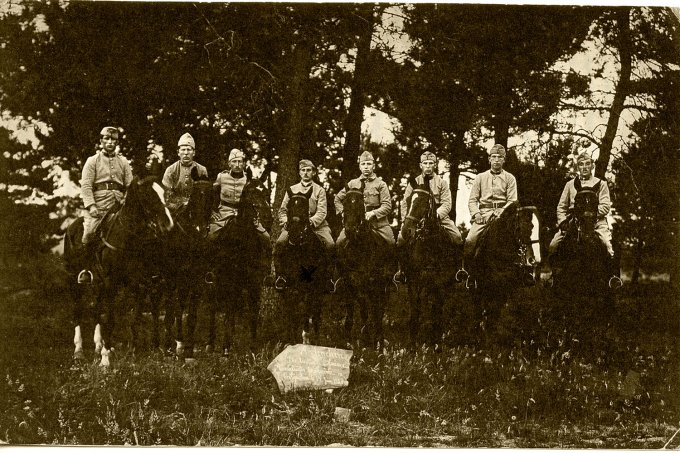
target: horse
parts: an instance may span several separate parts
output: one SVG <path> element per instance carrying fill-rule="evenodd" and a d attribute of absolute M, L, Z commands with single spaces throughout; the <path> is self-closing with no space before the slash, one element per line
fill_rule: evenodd
<path fill-rule="evenodd" d="M 560 297 L 579 296 L 601 298 L 611 307 L 613 294 L 609 289 L 617 289 L 621 284 L 621 280 L 616 276 L 611 276 L 610 258 L 605 246 L 596 233 L 595 226 L 598 220 L 599 182 L 593 187 L 581 187 L 578 178 L 575 186 L 577 190 L 574 201 L 574 205 L 566 220 L 567 227 L 563 239 L 550 259 L 552 270 L 552 281 L 554 293 Z"/>
<path fill-rule="evenodd" d="M 402 232 L 404 252 L 400 253 L 403 260 L 402 269 L 407 277 L 410 312 L 409 329 L 411 343 L 416 344 L 420 323 L 421 301 L 430 301 L 432 326 L 429 339 L 437 349 L 442 336 L 442 315 L 445 289 L 454 279 L 454 271 L 459 263 L 461 251 L 451 244 L 437 217 L 437 206 L 427 178 L 421 186 L 412 178 L 411 184 L 414 188 L 408 211 L 403 223 Z"/>
<path fill-rule="evenodd" d="M 191 175 L 193 182 L 190 196 L 186 204 L 180 207 L 174 214 L 176 226 L 167 237 L 165 242 L 161 244 L 163 291 L 166 297 L 165 304 L 165 341 L 162 349 L 169 351 L 174 347 L 176 355 L 181 358 L 193 358 L 194 336 L 197 320 L 197 311 L 200 300 L 201 286 L 210 281 L 205 279 L 209 268 L 205 259 L 210 249 L 207 237 L 214 196 L 213 183 L 205 178 L 200 178 L 194 166 Z M 160 346 L 158 327 L 158 304 L 152 304 L 152 315 L 154 320 L 153 339 L 153 347 Z M 187 314 L 185 329 L 183 314 Z"/>
<path fill-rule="evenodd" d="M 295 342 L 298 338 L 299 330 L 301 326 L 302 344 L 311 344 L 318 336 L 321 322 L 322 302 L 326 282 L 330 281 L 330 263 L 322 242 L 315 234 L 310 224 L 309 207 L 309 200 L 312 190 L 302 193 L 294 193 L 288 188 L 288 201 L 287 205 L 288 219 L 287 225 L 288 241 L 282 248 L 277 264 L 277 278 L 275 284 L 276 289 L 284 292 L 285 307 L 291 308 L 294 314 L 289 321 L 289 341 Z"/>
<path fill-rule="evenodd" d="M 500 314 L 502 308 L 516 289 L 523 286 L 533 286 L 537 278 L 537 263 L 532 253 L 529 252 L 533 245 L 532 233 L 534 229 L 533 219 L 537 212 L 535 206 L 520 207 L 516 201 L 503 208 L 501 215 L 493 219 L 484 233 L 479 239 L 469 267 L 469 274 L 466 280 L 466 287 L 472 290 L 475 297 L 476 306 L 486 317 L 486 321 L 483 325 L 488 333 Z"/>
<path fill-rule="evenodd" d="M 365 218 L 366 209 L 364 203 L 364 182 L 358 189 L 346 187 L 346 195 L 343 201 L 343 224 L 347 240 L 345 247 L 338 247 L 338 259 L 342 284 L 344 291 L 345 312 L 344 333 L 347 344 L 351 346 L 355 306 L 358 301 L 362 325 L 360 330 L 362 342 L 381 351 L 384 344 L 382 320 L 387 299 L 387 292 L 394 269 L 394 251 L 387 247 L 384 241 Z"/>
<path fill-rule="evenodd" d="M 115 299 L 119 290 L 125 286 L 133 292 L 137 317 L 133 326 L 133 343 L 136 338 L 135 325 L 142 313 L 141 286 L 149 283 L 151 275 L 148 264 L 156 259 L 157 245 L 174 226 L 172 217 L 165 204 L 163 188 L 156 181 L 155 176 L 142 179 L 134 178 L 127 190 L 119 210 L 109 213 L 98 230 L 100 242 L 95 251 L 93 271 L 93 287 L 95 298 L 95 316 L 96 324 L 94 338 L 96 353 L 101 355 L 100 365 L 107 368 L 110 364 L 109 354 L 112 348 L 112 336 L 115 324 Z M 85 286 L 77 283 L 79 270 L 91 266 L 81 241 L 84 221 L 80 218 L 69 226 L 64 237 L 64 256 L 69 278 L 69 285 L 74 302 L 73 321 L 75 333 L 74 340 L 74 359 L 79 360 L 84 357 L 81 332 L 84 310 L 83 298 Z"/>
<path fill-rule="evenodd" d="M 237 209 L 237 213 L 217 234 L 211 241 L 211 249 L 212 253 L 210 279 L 215 284 L 209 285 L 208 296 L 210 309 L 209 316 L 209 338 L 205 349 L 209 352 L 214 351 L 217 333 L 216 322 L 218 311 L 222 311 L 223 315 L 224 336 L 222 346 L 222 354 L 227 356 L 233 344 L 233 336 L 237 314 L 242 314 L 247 307 L 247 323 L 249 328 L 251 347 L 256 342 L 260 299 L 264 278 L 270 271 L 261 264 L 265 256 L 258 238 L 257 223 L 260 222 L 266 229 L 271 226 L 272 217 L 267 191 L 259 179 L 249 177 L 243 189 Z M 219 201 L 219 191 L 215 195 Z M 244 302 L 243 292 L 247 294 Z"/>

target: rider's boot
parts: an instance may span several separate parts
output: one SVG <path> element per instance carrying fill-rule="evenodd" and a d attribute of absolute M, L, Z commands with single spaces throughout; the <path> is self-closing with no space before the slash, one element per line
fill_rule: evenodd
<path fill-rule="evenodd" d="M 619 289 L 622 285 L 622 281 L 620 277 L 620 269 L 618 261 L 615 256 L 610 256 L 608 262 L 609 273 L 608 286 L 613 289 Z"/>
<path fill-rule="evenodd" d="M 396 250 L 398 269 L 395 275 L 394 280 L 403 283 L 407 282 L 406 281 L 406 272 L 408 256 L 408 252 L 405 243 L 401 245 L 397 245 Z"/>

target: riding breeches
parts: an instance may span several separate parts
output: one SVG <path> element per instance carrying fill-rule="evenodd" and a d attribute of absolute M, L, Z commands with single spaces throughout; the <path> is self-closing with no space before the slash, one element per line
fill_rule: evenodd
<path fill-rule="evenodd" d="M 449 239 L 451 244 L 455 246 L 459 246 L 463 244 L 462 237 L 459 230 L 455 224 L 450 218 L 447 217 L 443 219 L 440 219 L 440 223 L 445 233 Z M 403 236 L 402 231 L 400 231 L 396 242 L 398 247 L 402 245 L 406 242 Z"/>
<path fill-rule="evenodd" d="M 373 230 L 391 246 L 395 246 L 395 240 L 393 231 L 389 225 L 385 225 L 380 227 L 374 227 Z M 347 241 L 345 230 L 343 227 L 336 241 L 336 244 L 338 248 L 345 246 Z"/>
<path fill-rule="evenodd" d="M 469 256 L 474 252 L 477 241 L 482 233 L 487 229 L 492 217 L 496 218 L 500 216 L 503 210 L 504 209 L 481 209 L 480 212 L 485 223 L 479 224 L 472 222 L 472 223 L 464 244 L 464 256 Z"/>
<path fill-rule="evenodd" d="M 318 228 L 313 230 L 313 231 L 320 240 L 324 246 L 325 250 L 331 250 L 335 247 L 335 243 L 332 238 L 330 227 L 327 225 L 323 225 Z M 274 245 L 274 255 L 280 252 L 283 245 L 287 243 L 288 239 L 288 231 L 283 228 L 279 237 Z"/>
<path fill-rule="evenodd" d="M 106 213 L 112 209 L 115 205 L 120 203 L 123 201 L 124 197 L 123 193 L 116 190 L 103 190 L 94 192 L 95 205 L 99 211 L 100 215 L 96 217 L 90 215 L 88 211 L 84 209 L 83 216 L 83 232 L 82 243 L 87 244 L 92 238 L 92 236 L 99 226 L 104 218 Z"/>
<path fill-rule="evenodd" d="M 613 248 L 611 242 L 611 233 L 608 227 L 606 219 L 602 219 L 597 221 L 595 225 L 595 231 L 598 236 L 604 245 L 605 245 L 610 256 L 614 256 Z M 549 254 L 553 254 L 557 249 L 558 246 L 564 238 L 564 233 L 560 230 L 558 230 L 551 242 L 549 246 Z"/>

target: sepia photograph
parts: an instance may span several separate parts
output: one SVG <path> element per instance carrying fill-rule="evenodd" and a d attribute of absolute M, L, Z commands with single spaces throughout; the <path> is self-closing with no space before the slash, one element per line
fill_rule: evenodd
<path fill-rule="evenodd" d="M 680 449 L 680 7 L 659 4 L 352 3 L 0 0 L 0 446 L 96 446 L 398 448 Z"/>

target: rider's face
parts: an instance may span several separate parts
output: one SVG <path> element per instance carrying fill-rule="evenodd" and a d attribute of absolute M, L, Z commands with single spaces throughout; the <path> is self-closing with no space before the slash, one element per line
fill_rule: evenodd
<path fill-rule="evenodd" d="M 366 177 L 369 176 L 373 173 L 374 169 L 374 162 L 372 161 L 362 161 L 360 164 L 360 168 L 362 175 Z"/>
<path fill-rule="evenodd" d="M 108 154 L 113 154 L 115 150 L 118 143 L 118 137 L 116 134 L 108 133 L 102 136 L 100 141 L 102 149 Z"/>
<path fill-rule="evenodd" d="M 179 147 L 178 151 L 178 155 L 182 163 L 187 164 L 189 164 L 193 159 L 195 154 L 195 150 L 190 146 L 186 145 L 183 145 Z"/>
<path fill-rule="evenodd" d="M 489 161 L 491 165 L 491 169 L 496 172 L 501 170 L 503 166 L 505 158 L 502 155 L 493 153 L 489 157 Z"/>
<path fill-rule="evenodd" d="M 435 168 L 435 162 L 431 160 L 427 160 L 420 163 L 420 167 L 424 175 L 430 176 L 434 174 Z"/>
<path fill-rule="evenodd" d="M 303 168 L 299 170 L 299 172 L 302 182 L 306 183 L 311 181 L 313 177 L 314 173 L 314 169 L 310 167 L 303 167 Z"/>
<path fill-rule="evenodd" d="M 231 171 L 240 172 L 242 172 L 244 168 L 244 162 L 242 158 L 234 158 L 229 161 L 229 166 Z"/>
<path fill-rule="evenodd" d="M 577 167 L 579 175 L 582 179 L 588 179 L 591 175 L 593 167 L 593 164 L 591 160 L 585 159 L 586 160 L 582 160 L 577 163 Z"/>

